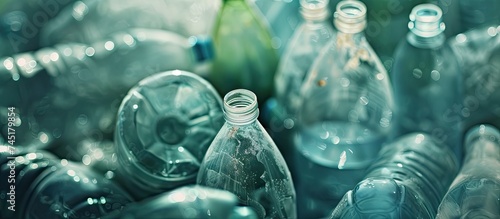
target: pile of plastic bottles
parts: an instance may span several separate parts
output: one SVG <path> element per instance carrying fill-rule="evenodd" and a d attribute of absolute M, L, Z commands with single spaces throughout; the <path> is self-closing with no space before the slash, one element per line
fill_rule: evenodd
<path fill-rule="evenodd" d="M 256 219 L 261 218 L 500 218 L 500 14 L 500 1 L 492 0 L 222 0 L 0 0 L 0 218 L 172 218 Z"/>

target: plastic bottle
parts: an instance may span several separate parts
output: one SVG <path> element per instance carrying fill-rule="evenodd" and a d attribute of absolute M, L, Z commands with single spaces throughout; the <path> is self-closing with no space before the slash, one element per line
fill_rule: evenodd
<path fill-rule="evenodd" d="M 466 134 L 465 143 L 465 156 L 462 168 L 453 182 L 438 208 L 437 219 L 452 218 L 500 218 L 500 133 L 496 127 L 488 125 L 480 125 L 474 127 Z"/>
<path fill-rule="evenodd" d="M 366 167 L 374 160 L 382 144 L 388 136 L 391 126 L 393 102 L 392 91 L 387 73 L 377 56 L 373 51 L 363 34 L 366 23 L 366 8 L 364 4 L 358 1 L 341 1 L 337 6 L 337 10 L 334 15 L 334 24 L 337 29 L 331 40 L 316 59 L 308 74 L 301 91 L 302 99 L 298 115 L 297 134 L 294 141 L 297 168 L 296 172 L 299 213 L 299 218 L 317 218 L 326 216 L 331 209 L 331 205 L 337 203 L 348 190 L 353 188 L 362 178 Z"/>
<path fill-rule="evenodd" d="M 178 69 L 197 72 L 204 67 L 204 61 L 211 59 L 212 55 L 211 42 L 209 38 L 195 37 L 186 38 L 175 33 L 161 30 L 143 29 L 131 29 L 124 32 L 117 33 L 110 38 L 90 45 L 79 44 L 75 43 L 63 44 L 41 49 L 35 52 L 18 54 L 12 57 L 7 57 L 0 60 L 0 95 L 4 97 L 0 101 L 0 106 L 10 107 L 15 106 L 19 112 L 20 120 L 19 133 L 32 133 L 38 138 L 40 131 L 33 130 L 34 124 L 42 130 L 49 139 L 58 138 L 53 129 L 59 129 L 59 133 L 65 130 L 64 121 L 56 121 L 74 111 L 81 111 L 76 115 L 72 115 L 78 118 L 81 114 L 86 115 L 97 112 L 100 105 L 105 105 L 122 98 L 130 88 L 142 79 L 150 75 L 163 71 Z M 113 107 L 108 105 L 116 114 L 119 104 Z M 24 146 L 31 143 L 17 142 Z M 76 106 L 82 101 L 87 101 L 82 105 Z M 47 128 L 54 125 L 63 126 Z M 88 104 L 94 107 L 83 106 Z M 1 114 L 8 111 L 2 110 Z"/>
<path fill-rule="evenodd" d="M 395 112 L 396 124 L 394 128 L 395 136 L 417 131 L 429 133 L 452 149 L 460 162 L 462 154 L 461 139 L 461 120 L 462 77 L 457 60 L 449 46 L 445 41 L 444 31 L 445 27 L 441 20 L 442 13 L 440 8 L 432 4 L 422 4 L 415 7 L 410 15 L 409 27 L 410 31 L 405 39 L 399 44 L 395 54 L 395 61 L 391 77 L 394 90 L 396 108 Z"/>
<path fill-rule="evenodd" d="M 297 110 L 300 106 L 300 90 L 307 73 L 312 65 L 314 60 L 329 41 L 333 34 L 333 29 L 331 23 L 326 21 L 329 15 L 328 6 L 328 1 L 322 0 L 301 0 L 300 12 L 304 21 L 300 23 L 294 32 L 280 60 L 274 81 L 275 85 L 275 94 L 276 100 L 268 100 L 265 106 L 270 109 L 268 122 L 270 129 L 270 133 L 284 157 L 290 168 L 293 164 L 292 157 L 293 148 L 289 146 L 293 144 L 293 128 L 295 123 Z M 269 104 L 275 104 L 273 107 Z M 284 112 L 277 112 L 281 110 Z"/>
<path fill-rule="evenodd" d="M 185 219 L 189 218 L 196 219 L 210 218 L 227 219 L 258 219 L 255 213 L 251 208 L 242 206 L 237 206 L 238 202 L 237 197 L 233 194 L 227 191 L 215 189 L 197 185 L 191 185 L 178 188 L 172 191 L 160 194 L 156 196 L 128 206 L 123 209 L 107 215 L 104 219 L 137 219 L 146 218 Z"/>
<path fill-rule="evenodd" d="M 51 46 L 62 43 L 75 42 L 88 44 L 105 39 L 115 32 L 124 31 L 131 28 L 140 28 L 166 30 L 187 37 L 194 35 L 205 35 L 210 33 L 214 23 L 217 12 L 221 4 L 221 0 L 151 0 L 147 1 L 127 0 L 80 0 L 63 9 L 58 17 L 50 21 L 41 31 L 41 46 Z"/>
<path fill-rule="evenodd" d="M 240 0 L 224 0 L 222 7 L 218 15 L 212 36 L 214 43 L 214 47 L 215 55 L 212 67 L 208 79 L 214 86 L 221 96 L 235 89 L 242 88 L 250 90 L 256 94 L 260 102 L 263 103 L 271 96 L 273 89 L 273 81 L 279 58 L 277 50 L 273 46 L 272 39 L 273 35 L 268 23 L 252 1 Z"/>
<path fill-rule="evenodd" d="M 271 138 L 257 120 L 259 113 L 256 95 L 249 90 L 237 89 L 226 94 L 224 98 L 224 117 L 226 121 L 211 144 L 201 164 L 197 179 L 197 184 L 209 187 L 230 191 L 238 197 L 239 204 L 252 207 L 260 218 L 296 218 L 295 191 L 290 173 L 281 154 Z"/>
<path fill-rule="evenodd" d="M 458 35 L 452 38 L 448 41 L 459 61 L 459 66 L 462 71 L 463 81 L 463 90 L 464 94 L 462 102 L 461 116 L 463 117 L 464 126 L 463 133 L 474 126 L 485 123 L 500 127 L 500 30 L 500 25 L 494 25 L 474 29 Z"/>
<path fill-rule="evenodd" d="M 101 217 L 132 202 L 132 198 L 124 191 L 109 180 L 105 179 L 86 167 L 82 165 L 64 160 L 59 160 L 49 153 L 41 151 L 14 155 L 14 158 L 8 158 L 7 162 L 1 164 L 2 180 L 0 183 L 0 194 L 2 194 L 2 205 L 7 204 L 0 213 L 3 218 L 95 218 Z M 8 201 L 9 193 L 15 193 L 14 211 L 6 209 L 12 205 Z M 7 179 L 11 174 L 16 181 L 8 181 Z"/>
<path fill-rule="evenodd" d="M 384 146 L 379 154 L 379 158 L 370 166 L 364 179 L 354 189 L 347 192 L 329 217 L 334 218 L 358 219 L 365 218 L 414 218 L 431 219 L 435 217 L 438 205 L 459 169 L 458 163 L 452 151 L 439 143 L 430 135 L 423 133 L 409 133 Z"/>
<path fill-rule="evenodd" d="M 157 74 L 146 78 L 129 91 L 128 95 L 123 100 L 118 113 L 115 135 L 115 145 L 119 167 L 118 172 L 128 190 L 138 199 L 142 199 L 182 185 L 194 183 L 202 160 L 211 142 L 223 124 L 222 102 L 215 90 L 207 81 L 192 73 L 177 70 Z"/>

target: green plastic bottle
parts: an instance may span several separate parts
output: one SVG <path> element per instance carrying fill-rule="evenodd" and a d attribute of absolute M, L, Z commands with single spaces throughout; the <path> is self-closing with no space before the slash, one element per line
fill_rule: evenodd
<path fill-rule="evenodd" d="M 279 58 L 277 50 L 273 47 L 272 36 L 269 25 L 259 10 L 255 6 L 253 2 L 244 0 L 224 0 L 221 10 L 220 9 L 213 34 L 215 50 L 215 57 L 209 79 L 221 96 L 234 89 L 243 88 L 253 91 L 262 103 L 271 95 L 273 88 L 273 81 Z"/>

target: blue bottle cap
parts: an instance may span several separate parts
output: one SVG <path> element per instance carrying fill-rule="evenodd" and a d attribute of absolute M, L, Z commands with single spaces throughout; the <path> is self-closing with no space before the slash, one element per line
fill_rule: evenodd
<path fill-rule="evenodd" d="M 189 42 L 192 47 L 194 51 L 196 61 L 200 62 L 204 62 L 204 61 L 213 59 L 214 55 L 213 42 L 211 37 L 205 35 L 201 35 L 199 36 L 192 36 L 189 38 Z"/>

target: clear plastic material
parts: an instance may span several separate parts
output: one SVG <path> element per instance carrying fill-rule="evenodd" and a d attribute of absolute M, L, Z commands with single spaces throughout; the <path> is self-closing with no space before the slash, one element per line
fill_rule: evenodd
<path fill-rule="evenodd" d="M 399 45 L 396 51 L 394 65 L 391 76 L 395 98 L 395 118 L 396 124 L 393 129 L 396 137 L 412 132 L 425 132 L 432 135 L 452 149 L 460 161 L 462 156 L 461 137 L 461 115 L 460 108 L 462 96 L 462 78 L 457 60 L 449 46 L 445 41 L 445 37 L 443 33 L 445 27 L 441 20 L 442 13 L 440 8 L 432 4 L 420 4 L 413 9 L 410 18 L 409 27 L 410 31 L 407 36 Z"/>
<path fill-rule="evenodd" d="M 319 54 L 321 49 L 323 49 L 333 36 L 333 26 L 326 20 L 329 14 L 328 9 L 328 1 L 324 0 L 300 0 L 301 7 L 300 11 L 304 20 L 296 29 L 280 61 L 275 80 L 276 100 L 283 105 L 293 119 L 295 113 L 300 106 L 300 89 L 315 59 Z"/>
<path fill-rule="evenodd" d="M 222 96 L 232 90 L 242 88 L 250 90 L 255 93 L 262 103 L 271 96 L 273 89 L 273 81 L 279 58 L 277 50 L 273 46 L 272 39 L 273 35 L 267 22 L 263 16 L 252 1 L 242 0 L 224 0 L 216 21 L 215 27 L 212 37 L 214 42 L 215 56 L 208 79 Z"/>
<path fill-rule="evenodd" d="M 471 30 L 471 29 L 483 27 L 487 25 L 496 25 L 500 24 L 500 14 L 497 12 L 500 11 L 500 1 L 496 0 L 457 0 L 460 10 L 460 20 L 463 31 Z"/>
<path fill-rule="evenodd" d="M 257 100 L 255 94 L 248 90 L 239 89 L 229 92 L 224 98 L 224 114 L 226 121 L 211 144 L 201 164 L 197 179 L 197 184 L 229 191 L 236 195 L 240 204 L 252 207 L 260 218 L 296 218 L 295 191 L 290 173 L 282 156 L 271 138 L 257 120 L 259 114 Z"/>
<path fill-rule="evenodd" d="M 186 37 L 194 35 L 204 35 L 210 33 L 215 21 L 215 18 L 221 4 L 221 0 L 150 0 L 146 1 L 130 0 L 80 0 L 64 8 L 57 17 L 49 22 L 41 31 L 41 44 L 44 46 L 50 46 L 61 43 L 74 42 L 89 44 L 106 38 L 111 34 L 131 28 L 143 28 L 164 30 L 174 32 Z"/>
<path fill-rule="evenodd" d="M 465 157 L 463 165 L 458 175 L 453 182 L 438 208 L 437 219 L 458 218 L 482 218 L 487 219 L 500 218 L 500 132 L 496 127 L 489 125 L 481 125 L 473 127 L 466 135 L 465 144 Z"/>
<path fill-rule="evenodd" d="M 464 121 L 464 130 L 468 130 L 474 126 L 484 123 L 491 124 L 500 128 L 500 88 L 500 50 L 500 25 L 494 25 L 476 29 L 463 33 L 451 38 L 449 42 L 453 50 L 459 61 L 459 66 L 462 72 L 464 96 L 461 111 Z"/>
<path fill-rule="evenodd" d="M 41 151 L 30 153 L 18 154 L 6 163 L 1 164 L 2 177 L 8 177 L 10 170 L 14 169 L 15 173 L 15 181 L 11 184 L 5 179 L 0 184 L 0 192 L 2 195 L 2 204 L 9 203 L 3 198 L 7 198 L 6 194 L 10 191 L 10 186 L 15 185 L 15 211 L 3 210 L 0 214 L 3 218 L 25 218 L 29 219 L 62 218 L 99 218 L 132 202 L 132 198 L 123 190 L 115 184 L 89 169 L 85 166 L 65 160 L 59 160 L 49 153 Z"/>
<path fill-rule="evenodd" d="M 132 88 L 124 99 L 119 109 L 115 134 L 115 144 L 120 168 L 118 172 L 131 193 L 141 199 L 185 184 L 194 183 L 202 160 L 211 142 L 223 124 L 222 102 L 220 97 L 212 86 L 202 78 L 192 73 L 177 70 L 157 74 L 144 79 L 136 87 Z"/>
<path fill-rule="evenodd" d="M 298 116 L 298 133 L 295 139 L 296 160 L 297 166 L 296 174 L 298 191 L 298 205 L 303 206 L 299 211 L 299 218 L 311 218 L 324 217 L 331 209 L 331 205 L 337 203 L 345 192 L 354 187 L 362 178 L 365 169 L 375 158 L 382 144 L 388 136 L 392 121 L 393 96 L 387 73 L 377 56 L 368 43 L 363 33 L 366 23 L 366 8 L 364 4 L 358 1 L 341 1 L 337 6 L 337 10 L 334 15 L 334 23 L 337 30 L 330 41 L 317 58 L 309 72 L 301 91 L 301 101 Z"/>
<path fill-rule="evenodd" d="M 207 219 L 211 218 L 224 219 L 257 219 L 255 213 L 251 208 L 237 206 L 238 200 L 235 195 L 227 191 L 215 189 L 197 185 L 192 185 L 178 188 L 172 191 L 164 193 L 140 202 L 129 205 L 123 209 L 107 215 L 104 219 L 119 219 L 123 218 L 130 219 L 157 218 L 188 219 Z"/>
<path fill-rule="evenodd" d="M 19 139 L 18 143 L 26 146 L 35 144 L 44 147 L 53 139 L 60 137 L 67 128 L 65 122 L 70 120 L 76 123 L 77 118 L 83 115 L 85 121 L 90 120 L 103 120 L 94 114 L 109 115 L 109 111 L 116 114 L 120 100 L 130 88 L 142 79 L 158 72 L 176 69 L 197 72 L 198 67 L 202 67 L 204 61 L 212 58 L 211 38 L 199 37 L 186 38 L 175 33 L 161 30 L 143 29 L 130 29 L 124 32 L 120 32 L 105 40 L 88 45 L 74 43 L 62 44 L 32 52 L 18 54 L 0 59 L 0 96 L 5 97 L 0 100 L 0 107 L 18 106 L 16 115 L 20 116 L 18 131 L 27 137 Z M 76 133 L 84 132 L 79 130 L 64 133 L 63 137 L 68 138 Z M 5 109 L 0 112 L 6 119 L 8 111 Z M 47 136 L 47 140 L 40 141 L 41 136 Z M 113 101 L 118 103 L 111 107 Z"/>
<path fill-rule="evenodd" d="M 422 133 L 410 133 L 399 138 L 383 147 L 378 158 L 368 169 L 365 178 L 352 190 L 346 193 L 341 201 L 328 218 L 344 218 L 355 219 L 380 217 L 385 218 L 416 218 L 431 219 L 435 217 L 438 205 L 452 181 L 458 171 L 459 165 L 452 151 L 438 142 L 430 135 Z"/>

